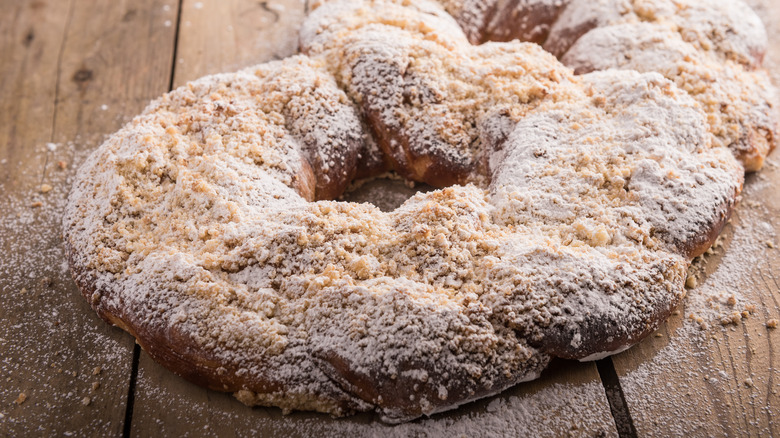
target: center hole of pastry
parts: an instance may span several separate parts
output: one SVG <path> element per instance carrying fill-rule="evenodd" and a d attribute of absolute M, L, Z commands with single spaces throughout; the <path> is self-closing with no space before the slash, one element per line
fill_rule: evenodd
<path fill-rule="evenodd" d="M 395 210 L 407 200 L 419 192 L 426 192 L 436 189 L 426 184 L 407 180 L 394 173 L 389 173 L 378 177 L 361 180 L 354 182 L 346 191 L 342 196 L 341 200 L 349 202 L 364 203 L 369 203 L 374 205 L 384 212 L 389 212 Z"/>

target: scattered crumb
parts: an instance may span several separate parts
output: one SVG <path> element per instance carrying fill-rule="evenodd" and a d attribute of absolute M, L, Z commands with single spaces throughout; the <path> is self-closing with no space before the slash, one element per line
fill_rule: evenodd
<path fill-rule="evenodd" d="M 96 382 L 93 382 L 91 387 L 92 389 L 92 391 L 97 391 L 100 387 L 100 382 L 94 381 Z"/>
<path fill-rule="evenodd" d="M 28 397 L 26 393 L 25 392 L 21 392 L 15 401 L 16 404 L 19 405 L 23 404 L 27 399 Z"/>
<path fill-rule="evenodd" d="M 698 282 L 695 277 L 689 277 L 686 283 L 686 287 L 693 288 L 697 287 Z M 770 319 L 766 321 L 766 327 L 769 329 L 775 329 L 778 323 L 778 319 Z M 15 403 L 20 404 L 24 403 L 27 398 L 26 393 L 21 393 Z M 60 169 L 66 169 L 68 165 L 65 161 L 61 161 L 57 163 Z M 92 401 L 89 397 L 85 397 L 81 402 L 87 407 Z M 736 303 L 736 298 L 732 295 L 728 302 L 730 306 L 734 306 Z M 102 367 L 96 367 L 93 372 L 93 375 L 98 375 L 102 372 Z M 751 387 L 753 384 L 752 379 L 746 379 L 744 382 L 746 386 Z M 768 240 L 765 242 L 767 247 L 771 248 L 775 248 L 774 243 Z M 93 391 L 100 387 L 100 382 L 94 382 L 92 385 Z M 700 325 L 704 329 L 703 325 L 707 325 L 702 318 L 697 318 Z M 39 207 L 43 205 L 40 201 L 32 204 L 32 207 Z M 27 292 L 27 288 L 22 288 L 20 292 L 23 294 Z M 169 6 L 165 5 L 163 10 L 170 10 Z M 202 7 L 202 3 L 197 3 L 195 7 L 199 9 L 198 4 Z M 676 310 L 673 314 L 680 314 Z M 659 337 L 663 335 L 657 334 L 655 335 Z M 773 394 L 778 391 L 773 390 Z M 775 165 L 774 163 L 770 163 L 771 165 Z M 689 285 L 690 281 L 693 285 Z M 2 418 L 2 414 L 0 414 L 0 418 Z M 761 240 L 756 241 L 761 243 Z M 524 405 L 521 406 L 525 409 Z"/>
<path fill-rule="evenodd" d="M 85 395 L 91 395 L 94 405 L 100 392 L 90 393 L 91 380 L 70 377 L 70 371 L 60 372 L 64 364 L 79 364 L 78 375 L 89 374 L 96 364 L 115 363 L 127 357 L 127 347 L 99 325 L 85 324 L 81 297 L 67 294 L 70 278 L 67 260 L 60 239 L 62 214 L 68 197 L 58 195 L 60 189 L 68 189 L 74 181 L 75 170 L 86 158 L 99 140 L 96 136 L 84 141 L 76 137 L 71 141 L 48 146 L 45 141 L 29 145 L 25 150 L 25 161 L 7 158 L 0 151 L 0 161 L 7 160 L 7 166 L 23 166 L 15 175 L 20 176 L 17 181 L 0 181 L 0 239 L 4 247 L 3 260 L 0 264 L 0 290 L 4 296 L 0 319 L 6 318 L 0 329 L 0 392 L 5 405 L 0 407 L 5 416 L 0 422 L 0 436 L 37 436 L 42 434 L 42 425 L 57 425 L 62 432 L 71 421 L 62 414 L 73 410 Z M 108 419 L 96 416 L 83 425 L 88 428 L 73 435 L 110 435 L 116 427 Z M 66 348 L 62 341 L 77 332 L 80 348 Z M 81 388 L 76 398 L 65 396 L 71 386 Z M 53 186 L 49 194 L 41 194 L 40 189 L 43 182 Z M 44 164 L 49 160 L 46 175 L 41 179 Z M 14 409 L 28 412 L 18 415 L 12 414 Z M 35 410 L 35 418 L 30 417 L 31 409 Z M 15 183 L 13 189 L 3 184 Z M 26 168 L 24 163 L 36 164 Z"/>
<path fill-rule="evenodd" d="M 102 367 L 100 366 L 96 366 L 98 367 L 95 367 L 92 374 L 95 375 L 99 375 L 102 371 Z"/>
<path fill-rule="evenodd" d="M 655 333 L 654 337 L 655 336 L 657 338 L 663 337 L 663 334 L 661 333 Z"/>
<path fill-rule="evenodd" d="M 753 387 L 754 385 L 754 383 L 752 379 L 750 378 L 746 378 L 743 383 L 748 387 Z"/>
<path fill-rule="evenodd" d="M 44 194 L 49 192 L 52 190 L 52 186 L 44 183 L 40 186 L 39 191 Z"/>
<path fill-rule="evenodd" d="M 742 314 L 739 312 L 735 311 L 728 315 L 721 318 L 720 321 L 721 325 L 731 325 L 729 324 L 737 325 L 742 319 Z"/>
<path fill-rule="evenodd" d="M 694 322 L 698 324 L 700 329 L 703 331 L 709 330 L 710 326 L 708 322 L 706 321 L 702 317 L 692 313 L 689 315 L 689 319 Z"/>
<path fill-rule="evenodd" d="M 698 282 L 695 276 L 691 275 L 689 275 L 686 280 L 685 287 L 689 289 L 694 289 L 698 286 Z"/>

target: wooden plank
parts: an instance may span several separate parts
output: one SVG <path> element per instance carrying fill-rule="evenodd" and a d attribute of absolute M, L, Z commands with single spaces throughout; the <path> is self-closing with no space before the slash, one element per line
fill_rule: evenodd
<path fill-rule="evenodd" d="M 27 1 L 3 0 L 0 4 L 4 12 L 0 18 L 0 129 L 0 263 L 0 378 L 0 436 L 24 436 L 75 435 L 121 436 L 132 363 L 133 339 L 99 320 L 80 295 L 70 278 L 60 240 L 61 214 L 77 164 L 98 145 L 103 136 L 117 129 L 127 114 L 137 113 L 148 100 L 168 88 L 175 28 L 165 26 L 165 15 L 176 16 L 175 3 L 156 0 L 103 2 L 47 0 Z M 40 193 L 41 183 L 52 187 L 47 193 Z"/>
<path fill-rule="evenodd" d="M 600 381 L 588 366 L 563 361 L 557 362 L 537 381 L 519 385 L 503 393 L 430 418 L 393 426 L 382 424 L 372 415 L 364 414 L 338 419 L 315 413 L 297 412 L 284 416 L 279 409 L 249 408 L 241 404 L 230 395 L 207 390 L 193 385 L 155 365 L 143 354 L 139 373 L 132 436 L 204 436 L 229 437 L 238 436 L 331 437 L 425 437 L 454 436 L 487 437 L 512 436 L 557 437 L 561 436 L 604 437 L 617 436 L 611 415 L 604 399 L 604 391 Z"/>
<path fill-rule="evenodd" d="M 182 6 L 182 10 L 177 52 L 174 86 L 179 86 L 191 80 L 210 74 L 222 72 L 234 71 L 247 66 L 290 56 L 297 51 L 298 39 L 297 30 L 305 15 L 305 0 L 250 1 L 246 0 L 202 1 L 184 0 Z"/>
<path fill-rule="evenodd" d="M 720 261 L 714 260 L 708 266 L 717 266 L 701 286 L 689 292 L 688 302 L 680 315 L 670 320 L 658 334 L 613 359 L 637 430 L 643 436 L 769 436 L 780 433 L 780 423 L 773 417 L 780 407 L 780 371 L 777 367 L 780 331 L 766 327 L 768 321 L 780 318 L 780 278 L 778 249 L 769 249 L 764 242 L 773 238 L 780 230 L 777 226 L 763 236 L 747 228 L 769 224 L 780 214 L 780 204 L 765 197 L 767 203 L 747 213 L 745 204 L 737 213 L 726 233 L 726 249 Z M 755 303 L 756 309 L 747 319 L 723 326 L 719 320 L 733 311 L 727 300 L 732 295 L 745 299 L 748 306 Z M 709 327 L 701 330 L 699 323 L 690 319 L 690 315 L 701 316 Z M 780 172 L 775 168 L 769 174 L 773 181 L 780 181 Z M 754 196 L 762 192 L 749 186 L 749 195 Z M 733 308 L 741 310 L 745 307 L 740 301 Z"/>
<path fill-rule="evenodd" d="M 424 436 L 432 430 L 442 434 L 481 436 L 514 435 L 558 436 L 565 432 L 575 436 L 613 436 L 617 434 L 595 364 L 560 363 L 536 382 L 521 385 L 500 395 L 433 418 L 395 427 L 384 426 L 371 415 L 361 415 L 344 419 L 333 419 L 325 415 L 298 412 L 284 417 L 279 409 L 248 408 L 230 396 L 191 385 L 155 363 L 143 352 L 140 358 L 132 430 L 132 436 L 160 436 L 188 434 L 210 436 Z M 206 74 L 233 70 L 264 61 L 285 57 L 295 52 L 299 25 L 304 15 L 304 4 L 299 0 L 281 0 L 265 2 L 242 0 L 218 1 L 195 1 L 185 0 L 183 4 L 174 84 L 179 85 Z M 389 182 L 364 186 L 366 193 L 353 193 L 354 200 L 375 198 L 369 190 L 391 191 L 398 195 L 385 198 L 398 201 L 413 194 L 414 190 Z"/>
<path fill-rule="evenodd" d="M 655 336 L 613 359 L 639 436 L 780 436 L 780 419 L 775 417 L 780 410 L 780 330 L 767 328 L 767 322 L 780 317 L 780 251 L 775 247 L 780 246 L 780 180 L 779 153 L 775 151 L 764 171 L 748 178 L 742 202 L 723 236 L 724 248 L 698 264 L 705 278 L 698 287 L 690 291 L 682 314 L 670 320 Z M 769 29 L 772 63 L 768 64 L 777 85 L 779 78 L 776 60 L 780 60 L 780 4 L 767 0 L 751 0 Z M 736 324 L 721 325 L 721 318 L 755 305 L 754 313 L 743 320 L 735 319 Z M 690 315 L 701 318 L 699 322 L 690 319 Z M 701 322 L 709 327 L 702 331 Z"/>
<path fill-rule="evenodd" d="M 3 185 L 5 193 L 16 190 L 21 182 L 15 168 L 29 165 L 30 150 L 18 146 L 25 142 L 27 146 L 41 146 L 50 141 L 55 100 L 58 59 L 72 1 L 43 3 L 19 2 L 4 0 L 1 5 L 5 11 L 0 17 L 0 120 L 0 150 L 3 162 L 0 173 L 0 181 Z M 37 170 L 43 163 L 34 163 Z"/>

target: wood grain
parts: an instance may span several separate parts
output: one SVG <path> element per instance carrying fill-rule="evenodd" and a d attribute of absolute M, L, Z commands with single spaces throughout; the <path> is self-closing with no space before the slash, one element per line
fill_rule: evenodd
<path fill-rule="evenodd" d="M 780 318 L 780 250 L 767 246 L 767 242 L 773 245 L 780 231 L 776 218 L 780 216 L 777 187 L 769 181 L 780 181 L 780 168 L 772 166 L 748 179 L 745 196 L 748 200 L 739 207 L 723 235 L 724 248 L 707 260 L 705 270 L 708 275 L 696 289 L 690 291 L 685 307 L 655 335 L 613 359 L 637 430 L 641 436 L 771 436 L 780 434 L 780 423 L 775 417 L 780 401 L 780 370 L 777 366 L 780 356 L 780 331 L 766 327 L 767 321 Z M 706 321 L 710 327 L 704 330 L 689 315 L 702 313 L 701 305 L 692 305 L 706 294 L 713 296 L 714 317 L 731 313 L 728 296 L 744 297 L 749 304 L 755 305 L 755 311 L 745 319 L 722 326 L 718 320 Z"/>
<path fill-rule="evenodd" d="M 780 394 L 780 330 L 767 328 L 767 321 L 780 318 L 780 250 L 770 246 L 780 246 L 780 211 L 778 151 L 774 151 L 761 174 L 749 175 L 741 203 L 722 236 L 725 246 L 714 255 L 706 258 L 701 266 L 704 276 L 697 288 L 691 290 L 680 315 L 671 319 L 657 334 L 613 359 L 637 432 L 641 436 L 780 436 Z M 706 294 L 714 295 L 711 312 L 728 315 L 732 311 L 727 301 L 729 296 L 744 297 L 756 310 L 748 318 L 723 326 L 717 321 L 708 323 L 709 329 L 701 330 L 698 324 L 690 319 L 691 314 L 702 313 L 700 301 Z M 765 21 L 771 42 L 768 67 L 776 84 L 780 75 L 780 5 L 769 0 L 751 0 L 751 4 Z"/>
<path fill-rule="evenodd" d="M 77 292 L 67 272 L 59 236 L 61 213 L 77 164 L 107 136 L 173 84 L 177 86 L 201 76 L 292 55 L 297 45 L 297 30 L 305 9 L 304 1 L 183 0 L 180 16 L 177 0 L 102 1 L 66 0 L 0 0 L 0 166 L 0 317 L 0 436 L 55 435 L 122 435 L 131 372 L 133 338 L 99 320 Z M 769 330 L 765 321 L 780 317 L 780 250 L 767 247 L 764 239 L 780 246 L 779 158 L 776 151 L 765 171 L 748 179 L 746 197 L 724 235 L 725 249 L 705 261 L 706 281 L 691 293 L 691 299 L 723 275 L 730 277 L 735 292 L 757 305 L 752 316 L 736 324 L 703 331 L 687 320 L 690 305 L 644 342 L 613 360 L 634 424 L 639 436 L 780 436 L 780 422 L 774 417 L 780 408 L 779 329 Z M 380 425 L 371 414 L 336 420 L 320 414 L 296 413 L 284 417 L 279 409 L 247 408 L 231 397 L 187 383 L 141 354 L 139 363 L 131 435 L 138 436 L 188 435 L 193 436 L 407 436 L 451 435 L 616 436 L 616 432 L 596 366 L 559 361 L 537 381 L 521 385 L 502 394 L 435 417 L 396 427 Z M 772 0 L 752 0 L 769 26 L 773 58 L 780 61 L 780 5 Z M 379 188 L 406 196 L 412 192 L 378 183 Z M 375 193 L 357 193 L 355 199 L 376 199 Z M 52 186 L 50 193 L 40 193 L 41 183 Z M 731 266 L 729 260 L 745 256 L 746 260 Z M 45 148 L 49 141 L 57 146 L 52 152 Z M 773 68 L 777 84 L 780 68 Z"/>
<path fill-rule="evenodd" d="M 357 438 L 366 437 L 425 437 L 458 436 L 481 437 L 512 436 L 557 437 L 563 436 L 582 437 L 612 437 L 617 435 L 598 376 L 594 376 L 590 369 L 571 362 L 556 362 L 539 380 L 513 388 L 497 396 L 488 398 L 433 417 L 394 426 L 383 425 L 373 415 L 363 414 L 337 419 L 322 414 L 297 412 L 284 416 L 279 409 L 251 408 L 242 405 L 230 395 L 207 390 L 188 383 L 151 362 L 148 358 L 138 375 L 138 389 L 133 425 L 133 436 L 162 436 L 183 435 L 225 437 L 242 436 L 329 437 Z"/>
<path fill-rule="evenodd" d="M 174 83 L 175 87 L 203 76 L 221 72 L 235 71 L 241 68 L 268 61 L 287 57 L 297 52 L 298 40 L 297 30 L 305 15 L 305 0 L 250 1 L 246 0 L 203 1 L 183 0 L 178 43 Z"/>
<path fill-rule="evenodd" d="M 24 1 L 3 0 L 0 23 L 0 155 L 0 248 L 4 255 L 0 261 L 0 372 L 0 436 L 122 435 L 132 360 L 133 340 L 97 318 L 75 288 L 66 268 L 60 238 L 61 213 L 77 164 L 108 134 L 118 129 L 126 117 L 140 111 L 147 101 L 168 88 L 175 28 L 164 26 L 165 2 L 155 0 L 98 2 L 50 0 Z M 40 194 L 41 183 L 52 189 Z"/>

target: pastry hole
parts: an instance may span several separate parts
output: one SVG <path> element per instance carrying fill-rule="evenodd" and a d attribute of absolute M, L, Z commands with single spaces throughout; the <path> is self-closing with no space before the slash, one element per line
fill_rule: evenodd
<path fill-rule="evenodd" d="M 377 207 L 384 212 L 389 212 L 394 210 L 404 203 L 408 199 L 420 192 L 428 192 L 434 190 L 435 188 L 426 184 L 413 182 L 405 179 L 394 173 L 389 173 L 376 177 L 357 181 L 350 185 L 340 199 L 343 201 L 361 203 L 369 203 Z"/>

